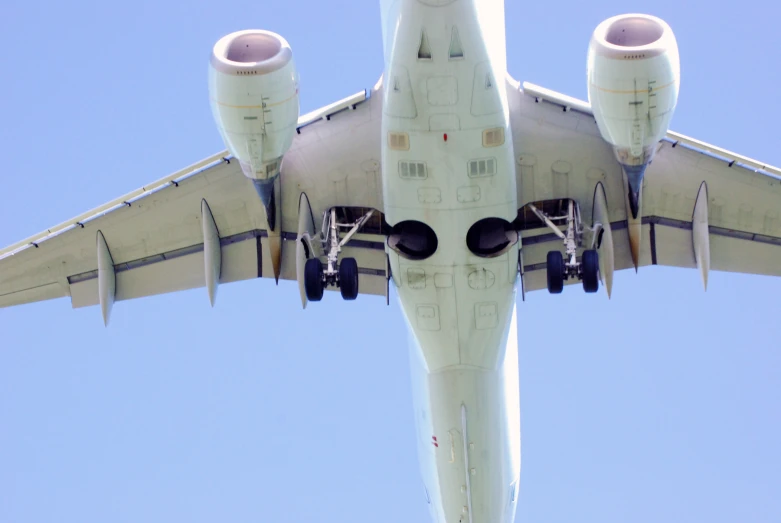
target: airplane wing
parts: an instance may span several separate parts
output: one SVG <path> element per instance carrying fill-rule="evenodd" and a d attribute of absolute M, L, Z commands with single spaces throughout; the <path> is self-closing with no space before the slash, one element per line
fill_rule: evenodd
<path fill-rule="evenodd" d="M 70 296 L 73 308 L 99 304 L 99 269 L 113 268 L 116 276 L 114 297 L 117 301 L 205 286 L 203 200 L 207 201 L 217 229 L 222 259 L 219 283 L 274 276 L 269 258 L 263 256 L 267 227 L 263 207 L 252 185 L 226 151 L 221 152 L 0 251 L 0 307 Z M 645 178 L 642 235 L 639 264 L 696 267 L 693 246 L 693 212 L 702 182 L 706 182 L 711 269 L 781 276 L 781 174 L 778 169 L 671 132 L 663 142 Z M 526 83 L 521 87 L 510 80 L 509 99 L 517 164 L 519 203 L 571 198 L 579 202 L 585 223 L 592 225 L 595 188 L 603 186 L 612 231 L 615 270 L 633 267 L 628 239 L 622 232 L 628 226 L 621 170 L 609 145 L 602 140 L 587 103 Z M 344 216 L 360 217 L 367 208 L 382 211 L 380 165 L 381 84 L 369 92 L 361 92 L 301 117 L 292 147 L 286 155 L 282 171 L 282 279 L 296 280 L 296 243 L 301 192 L 307 195 L 314 217 L 336 206 Z M 381 216 L 377 213 L 345 247 L 345 255 L 358 259 L 361 294 L 387 295 L 387 274 Z M 546 252 L 559 247 L 557 236 L 530 220 L 523 230 L 522 260 L 524 289 L 528 291 L 546 288 Z M 102 241 L 108 254 L 100 265 Z"/>
<path fill-rule="evenodd" d="M 217 230 L 221 254 L 220 283 L 263 277 L 274 277 L 270 259 L 263 256 L 267 227 L 264 209 L 253 185 L 226 150 L 0 251 L 0 307 L 70 296 L 73 308 L 99 304 L 99 271 L 113 269 L 116 301 L 205 286 L 204 231 L 202 224 L 202 201 L 206 201 Z M 382 210 L 380 170 L 380 130 L 381 100 L 379 83 L 372 91 L 361 92 L 299 118 L 296 135 L 282 166 L 282 255 L 281 278 L 296 280 L 296 240 L 299 228 L 299 199 L 302 192 L 308 196 L 313 221 L 329 208 L 338 207 L 340 215 L 361 216 L 368 209 Z M 379 212 L 375 214 L 344 248 L 344 255 L 357 258 L 361 294 L 386 295 L 386 259 Z"/>
<path fill-rule="evenodd" d="M 696 268 L 695 244 L 709 248 L 710 270 L 781 276 L 781 170 L 673 132 L 668 132 L 646 174 L 643 188 L 642 237 L 638 266 L 657 265 Z M 622 172 L 610 145 L 602 139 L 588 103 L 527 83 L 520 86 L 509 78 L 508 95 L 512 122 L 520 205 L 569 198 L 579 202 L 584 224 L 590 227 L 597 219 L 594 202 L 598 184 L 603 188 L 611 227 L 615 270 L 634 268 L 627 231 L 627 219 Z M 527 217 L 533 214 L 522 207 L 518 217 L 524 226 L 522 255 L 524 291 L 546 289 L 546 256 L 548 251 L 562 248 L 560 239 L 540 222 Z M 701 187 L 705 187 L 700 206 L 695 207 Z M 604 246 L 600 246 L 600 263 L 606 255 Z M 694 242 L 698 232 L 703 241 Z"/>

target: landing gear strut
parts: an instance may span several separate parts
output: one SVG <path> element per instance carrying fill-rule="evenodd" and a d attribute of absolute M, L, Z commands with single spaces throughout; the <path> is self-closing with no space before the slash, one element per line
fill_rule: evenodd
<path fill-rule="evenodd" d="M 598 291 L 599 285 L 599 265 L 598 254 L 595 249 L 588 249 L 583 251 L 580 262 L 577 257 L 577 248 L 582 245 L 584 227 L 582 223 L 579 205 L 575 201 L 570 199 L 567 203 L 567 211 L 565 215 L 551 217 L 536 208 L 533 204 L 529 204 L 530 209 L 558 236 L 564 241 L 565 253 L 564 257 L 560 251 L 549 251 L 547 257 L 547 284 L 549 292 L 553 294 L 560 294 L 563 289 L 564 281 L 573 278 L 582 280 L 584 291 L 588 293 L 594 293 Z M 560 224 L 566 223 L 566 232 L 562 232 L 556 222 Z"/>
<path fill-rule="evenodd" d="M 320 259 L 315 257 L 307 260 L 304 269 L 304 287 L 308 301 L 321 301 L 324 289 L 329 286 L 339 287 L 344 300 L 355 300 L 359 292 L 359 273 L 356 258 L 339 258 L 342 248 L 361 228 L 369 219 L 375 211 L 371 210 L 356 221 L 351 223 L 338 223 L 335 207 L 324 212 L 322 231 L 312 241 L 321 241 L 323 250 L 326 254 L 326 264 L 322 263 Z M 350 229 L 344 236 L 340 237 L 340 229 Z"/>

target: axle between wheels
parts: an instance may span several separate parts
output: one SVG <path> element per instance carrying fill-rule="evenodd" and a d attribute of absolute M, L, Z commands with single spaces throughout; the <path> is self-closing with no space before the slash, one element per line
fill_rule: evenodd
<path fill-rule="evenodd" d="M 343 299 L 348 300 L 355 300 L 358 295 L 359 285 L 357 261 L 353 258 L 343 258 L 339 264 L 336 275 L 329 276 L 324 270 L 322 262 L 317 258 L 311 258 L 306 261 L 304 273 L 304 283 L 306 295 L 309 301 L 320 301 L 323 296 L 326 285 L 334 285 L 339 287 Z"/>

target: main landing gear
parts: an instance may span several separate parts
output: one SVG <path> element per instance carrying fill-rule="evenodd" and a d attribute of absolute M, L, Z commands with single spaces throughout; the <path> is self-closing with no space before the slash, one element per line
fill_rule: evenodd
<path fill-rule="evenodd" d="M 304 269 L 304 285 L 306 296 L 309 301 L 319 301 L 323 298 L 324 289 L 329 286 L 339 287 L 343 300 L 355 300 L 359 292 L 359 274 L 357 261 L 353 258 L 338 258 L 342 248 L 360 229 L 372 215 L 374 211 L 370 210 L 358 220 L 352 223 L 338 223 L 335 207 L 324 213 L 322 232 L 320 236 L 327 260 L 325 266 L 318 257 L 311 258 L 306 261 Z M 348 232 L 341 239 L 339 230 L 349 228 Z"/>
<path fill-rule="evenodd" d="M 580 262 L 577 258 L 577 248 L 582 245 L 584 227 L 582 223 L 579 205 L 575 201 L 570 199 L 567 203 L 567 210 L 565 215 L 551 217 L 537 209 L 533 204 L 529 204 L 531 210 L 558 236 L 562 239 L 565 247 L 566 257 L 559 251 L 550 251 L 547 255 L 547 286 L 550 293 L 557 294 L 562 292 L 565 280 L 576 278 L 582 280 L 584 291 L 588 293 L 594 293 L 598 291 L 599 285 L 599 261 L 596 249 L 588 249 L 583 251 Z M 566 222 L 566 232 L 561 231 L 559 225 Z"/>

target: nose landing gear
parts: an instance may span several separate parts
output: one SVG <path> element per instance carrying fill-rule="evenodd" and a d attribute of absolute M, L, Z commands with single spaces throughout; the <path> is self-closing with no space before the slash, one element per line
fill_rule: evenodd
<path fill-rule="evenodd" d="M 557 294 L 562 292 L 565 279 L 576 278 L 582 281 L 585 293 L 594 293 L 598 291 L 599 285 L 599 261 L 596 249 L 590 249 L 584 250 L 579 262 L 577 255 L 577 248 L 582 245 L 584 227 L 582 223 L 579 205 L 575 201 L 570 199 L 567 206 L 567 211 L 565 215 L 551 217 L 536 208 L 533 204 L 529 204 L 530 209 L 558 236 L 563 240 L 567 260 L 560 251 L 550 251 L 547 255 L 547 286 L 550 293 Z M 566 232 L 562 232 L 556 222 L 566 222 Z"/>
<path fill-rule="evenodd" d="M 306 262 L 304 268 L 304 289 L 308 301 L 319 301 L 323 298 L 324 289 L 329 286 L 339 287 L 343 300 L 355 300 L 359 292 L 359 274 L 357 261 L 351 257 L 339 259 L 342 248 L 361 228 L 369 219 L 375 211 L 371 210 L 353 223 L 338 223 L 335 207 L 324 213 L 322 232 L 317 235 L 322 244 L 327 260 L 325 266 L 318 257 L 309 258 Z M 340 238 L 340 229 L 348 229 L 348 232 Z"/>

